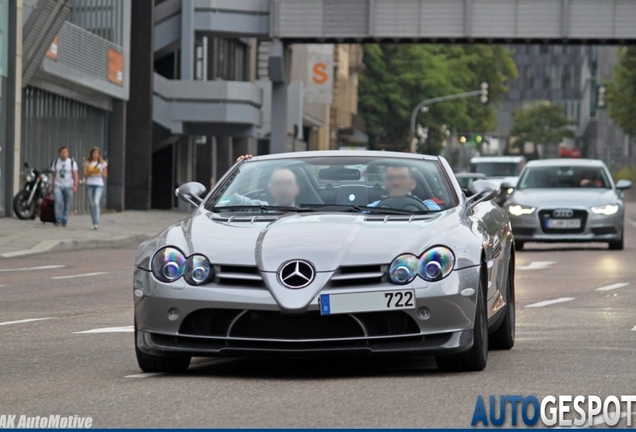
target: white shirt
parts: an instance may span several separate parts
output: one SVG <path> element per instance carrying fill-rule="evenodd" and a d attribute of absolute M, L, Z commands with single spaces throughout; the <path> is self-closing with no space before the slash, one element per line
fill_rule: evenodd
<path fill-rule="evenodd" d="M 74 181 L 73 172 L 77 172 L 78 168 L 77 163 L 70 157 L 63 161 L 61 158 L 57 158 L 53 163 L 51 167 L 51 171 L 55 173 L 55 186 L 66 188 L 74 188 Z"/>
<path fill-rule="evenodd" d="M 103 170 L 107 165 L 106 161 L 102 162 L 95 161 L 85 162 L 85 166 L 88 170 L 88 175 L 86 178 L 86 185 L 97 186 L 104 186 Z"/>

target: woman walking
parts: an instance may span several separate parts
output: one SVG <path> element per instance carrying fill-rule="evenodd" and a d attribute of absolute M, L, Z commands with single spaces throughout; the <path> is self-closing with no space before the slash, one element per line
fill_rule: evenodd
<path fill-rule="evenodd" d="M 86 181 L 86 188 L 90 206 L 91 218 L 92 216 L 93 229 L 97 230 L 99 226 L 100 208 L 100 202 L 104 186 L 104 181 L 107 177 L 107 164 L 101 155 L 100 147 L 92 147 L 89 155 L 84 164 L 84 177 Z"/>

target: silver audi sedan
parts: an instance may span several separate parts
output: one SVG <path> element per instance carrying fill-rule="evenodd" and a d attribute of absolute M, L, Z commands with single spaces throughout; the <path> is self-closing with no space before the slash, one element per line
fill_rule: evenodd
<path fill-rule="evenodd" d="M 492 203 L 499 190 L 486 180 L 474 181 L 466 193 L 461 190 L 447 162 L 439 157 L 388 152 L 356 151 L 322 151 L 260 156 L 237 162 L 209 193 L 197 182 L 180 186 L 178 196 L 196 206 L 192 214 L 141 245 L 138 250 L 133 283 L 136 351 L 139 366 L 146 372 L 175 372 L 187 369 L 192 356 L 281 356 L 399 354 L 435 355 L 439 369 L 448 370 L 482 370 L 486 365 L 489 349 L 510 349 L 514 345 L 515 327 L 514 288 L 514 245 L 508 216 L 501 207 Z"/>
<path fill-rule="evenodd" d="M 514 192 L 504 205 L 510 217 L 517 250 L 521 249 L 526 242 L 608 242 L 610 250 L 622 250 L 624 243 L 624 214 L 623 191 L 631 187 L 630 180 L 619 180 L 616 184 L 604 163 L 600 160 L 578 159 L 553 159 L 528 162 L 517 184 L 502 184 L 502 188 L 514 188 Z"/>

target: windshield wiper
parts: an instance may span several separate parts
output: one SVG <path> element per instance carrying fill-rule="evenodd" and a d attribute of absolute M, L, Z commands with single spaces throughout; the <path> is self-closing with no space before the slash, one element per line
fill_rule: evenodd
<path fill-rule="evenodd" d="M 266 211 L 283 212 L 311 212 L 316 211 L 312 208 L 300 207 L 280 206 L 264 205 L 232 205 L 230 206 L 226 206 L 212 207 L 210 210 L 213 212 L 230 211 L 253 210 L 259 210 L 262 212 Z"/>
<path fill-rule="evenodd" d="M 397 215 L 414 215 L 430 213 L 432 211 L 413 211 L 378 207 L 354 205 L 334 204 L 324 204 L 320 205 L 311 205 L 310 209 L 314 211 L 336 211 L 341 212 L 364 213 L 377 213 Z"/>

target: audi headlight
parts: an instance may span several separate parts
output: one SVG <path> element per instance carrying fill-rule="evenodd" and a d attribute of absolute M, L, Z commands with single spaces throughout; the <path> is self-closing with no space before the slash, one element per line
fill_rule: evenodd
<path fill-rule="evenodd" d="M 534 208 L 536 207 L 529 207 L 520 205 L 516 204 L 518 205 L 512 205 L 508 207 L 508 209 L 509 213 L 515 216 L 519 216 L 532 214 L 536 209 Z"/>
<path fill-rule="evenodd" d="M 418 275 L 425 280 L 430 281 L 438 281 L 448 276 L 454 268 L 455 257 L 452 251 L 446 247 L 442 246 L 436 246 L 423 253 L 419 260 Z"/>
<path fill-rule="evenodd" d="M 410 283 L 417 276 L 417 272 L 419 261 L 415 255 L 411 254 L 404 254 L 395 258 L 390 265 L 389 272 L 390 280 L 397 285 L 404 285 Z"/>
<path fill-rule="evenodd" d="M 179 250 L 173 247 L 165 247 L 157 252 L 153 257 L 151 266 L 153 275 L 160 281 L 169 283 L 178 280 L 184 273 L 186 261 L 185 255 Z"/>
<path fill-rule="evenodd" d="M 592 212 L 596 214 L 601 214 L 609 216 L 614 214 L 618 211 L 619 207 L 620 206 L 612 204 L 608 204 L 606 205 L 596 206 L 591 208 Z"/>
<path fill-rule="evenodd" d="M 187 283 L 191 285 L 200 285 L 204 284 L 210 280 L 213 274 L 212 268 L 207 258 L 201 255 L 192 255 L 186 260 L 184 273 L 184 277 Z"/>

